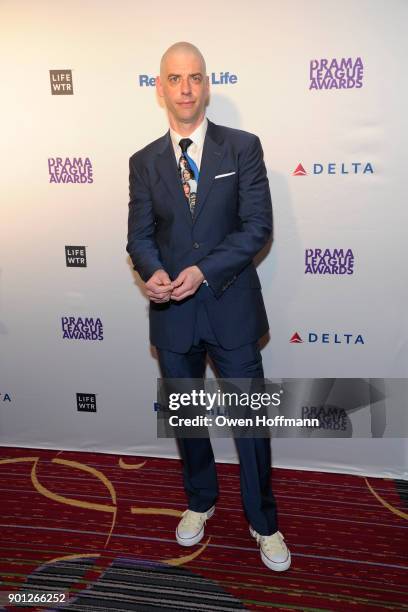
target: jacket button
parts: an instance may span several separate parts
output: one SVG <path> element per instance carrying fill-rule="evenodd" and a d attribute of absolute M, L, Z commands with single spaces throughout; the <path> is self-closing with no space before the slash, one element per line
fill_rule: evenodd
<path fill-rule="evenodd" d="M 195 242 L 193 244 L 193 248 L 196 249 L 200 248 L 200 247 L 199 243 Z"/>

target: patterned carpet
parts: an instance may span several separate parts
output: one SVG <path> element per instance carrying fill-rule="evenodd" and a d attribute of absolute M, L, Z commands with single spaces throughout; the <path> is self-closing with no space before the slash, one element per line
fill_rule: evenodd
<path fill-rule="evenodd" d="M 255 542 L 249 535 L 240 502 L 238 465 L 218 464 L 221 493 L 214 517 L 208 522 L 204 541 L 191 548 L 180 548 L 175 541 L 174 532 L 178 517 L 185 508 L 179 461 L 175 460 L 33 449 L 0 448 L 0 489 L 1 493 L 0 542 L 0 610 L 15 610 L 36 593 L 65 593 L 65 602 L 26 606 L 24 610 L 137 611 L 207 611 L 254 610 L 353 611 L 408 610 L 407 559 L 408 511 L 406 482 L 336 474 L 279 469 L 273 469 L 273 487 L 279 503 L 280 527 L 292 552 L 292 568 L 283 574 L 271 572 L 262 564 Z M 20 597 L 20 605 L 9 606 L 7 592 Z"/>

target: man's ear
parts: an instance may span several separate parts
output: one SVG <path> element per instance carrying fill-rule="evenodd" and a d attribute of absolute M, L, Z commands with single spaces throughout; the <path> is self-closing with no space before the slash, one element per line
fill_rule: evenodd
<path fill-rule="evenodd" d="M 155 81 L 156 85 L 156 89 L 159 96 L 162 97 L 163 97 L 163 89 L 162 84 L 160 78 L 160 76 L 157 76 Z"/>

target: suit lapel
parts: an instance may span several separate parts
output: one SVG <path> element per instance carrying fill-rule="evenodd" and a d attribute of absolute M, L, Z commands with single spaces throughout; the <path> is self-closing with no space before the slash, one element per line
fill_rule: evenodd
<path fill-rule="evenodd" d="M 179 179 L 177 164 L 169 132 L 165 137 L 165 144 L 163 149 L 159 154 L 157 158 L 157 168 L 160 175 L 164 181 L 172 196 L 171 201 L 184 212 L 185 217 L 189 224 L 192 225 L 192 219 L 187 200 L 184 194 L 180 178 Z"/>
<path fill-rule="evenodd" d="M 217 126 L 208 120 L 208 125 L 205 139 L 200 167 L 200 175 L 197 192 L 197 202 L 194 214 L 193 222 L 195 222 L 203 209 L 209 192 L 224 154 L 224 150 L 222 143 L 218 137 Z"/>

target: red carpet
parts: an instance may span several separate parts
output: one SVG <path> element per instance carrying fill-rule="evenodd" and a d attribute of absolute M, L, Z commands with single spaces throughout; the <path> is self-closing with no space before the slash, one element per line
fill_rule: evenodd
<path fill-rule="evenodd" d="M 18 609 L 8 605 L 5 593 L 66 592 L 66 603 L 26 607 L 25 610 L 134 610 L 138 611 L 163 610 L 276 610 L 339 611 L 407 610 L 407 545 L 408 509 L 398 493 L 393 480 L 280 469 L 273 469 L 273 485 L 279 506 L 280 527 L 292 552 L 292 567 L 288 572 L 277 574 L 267 569 L 261 562 L 256 544 L 249 535 L 240 502 L 238 465 L 218 464 L 221 494 L 214 517 L 208 522 L 204 541 L 190 549 L 180 548 L 173 538 L 178 514 L 186 508 L 179 460 L 31 449 L 0 448 L 1 531 L 0 556 L 1 589 L 0 610 Z"/>

